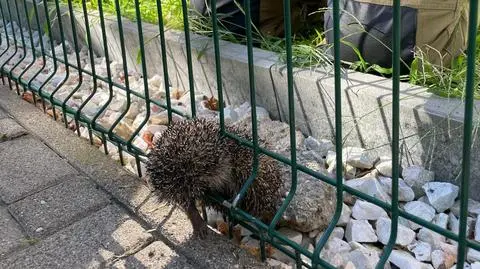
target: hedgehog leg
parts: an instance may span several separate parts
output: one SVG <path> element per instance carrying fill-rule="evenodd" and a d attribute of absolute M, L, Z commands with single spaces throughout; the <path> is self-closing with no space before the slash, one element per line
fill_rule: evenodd
<path fill-rule="evenodd" d="M 187 215 L 190 220 L 193 227 L 193 233 L 195 237 L 198 237 L 202 239 L 206 238 L 208 232 L 208 228 L 205 222 L 198 211 L 196 207 L 194 202 L 190 202 L 185 208 L 185 211 Z"/>

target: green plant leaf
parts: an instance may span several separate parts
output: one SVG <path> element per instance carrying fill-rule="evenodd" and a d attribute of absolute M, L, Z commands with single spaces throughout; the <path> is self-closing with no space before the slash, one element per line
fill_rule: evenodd
<path fill-rule="evenodd" d="M 28 20 L 30 24 L 32 24 L 33 18 L 35 14 L 34 10 L 35 11 L 33 8 L 28 12 Z"/>
<path fill-rule="evenodd" d="M 136 62 L 137 64 L 141 64 L 142 60 L 142 57 L 140 47 L 137 51 Z"/>

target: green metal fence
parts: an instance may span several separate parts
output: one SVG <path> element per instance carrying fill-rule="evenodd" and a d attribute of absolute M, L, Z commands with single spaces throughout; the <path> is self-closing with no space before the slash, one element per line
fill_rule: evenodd
<path fill-rule="evenodd" d="M 283 0 L 285 21 L 288 96 L 291 154 L 290 158 L 286 158 L 259 146 L 256 109 L 252 27 L 250 23 L 246 23 L 248 66 L 253 141 L 248 141 L 226 131 L 224 110 L 220 109 L 221 132 L 245 145 L 254 149 L 253 171 L 232 204 L 228 204 L 219 197 L 211 197 L 230 208 L 231 223 L 238 223 L 253 231 L 260 239 L 261 257 L 265 259 L 267 242 L 297 261 L 298 268 L 335 268 L 319 256 L 341 215 L 344 191 L 376 205 L 391 213 L 392 223 L 389 242 L 384 248 L 377 268 L 383 268 L 394 246 L 397 236 L 399 216 L 407 219 L 458 242 L 457 268 L 463 268 L 469 248 L 480 251 L 480 244 L 467 238 L 467 217 L 472 135 L 475 58 L 478 0 L 470 0 L 470 17 L 468 47 L 468 66 L 465 108 L 463 159 L 461 186 L 460 229 L 458 235 L 415 216 L 407 213 L 399 208 L 398 194 L 399 164 L 399 132 L 400 34 L 400 0 L 394 0 L 393 72 L 392 83 L 393 104 L 392 109 L 393 120 L 392 153 L 393 178 L 391 203 L 386 203 L 342 184 L 342 143 L 336 143 L 336 178 L 330 178 L 297 163 L 295 127 L 295 96 L 293 82 L 290 0 Z M 140 62 L 143 76 L 143 92 L 134 91 L 129 82 L 129 76 L 125 75 L 122 83 L 113 80 L 110 65 L 106 64 L 106 75 L 99 75 L 95 69 L 94 49 L 91 42 L 92 38 L 88 25 L 92 24 L 86 1 L 80 1 L 81 5 L 75 7 L 70 0 L 66 7 L 58 1 L 38 0 L 33 2 L 25 0 L 0 1 L 0 11 L 5 34 L 0 37 L 2 81 L 19 94 L 23 91 L 32 93 L 34 105 L 41 105 L 44 111 L 50 111 L 56 119 L 60 114 L 66 127 L 72 118 L 77 126 L 87 126 L 92 145 L 94 134 L 118 147 L 121 163 L 125 154 L 134 155 L 140 177 L 142 172 L 140 163 L 145 160 L 145 152 L 133 144 L 134 140 L 150 118 L 152 104 L 167 110 L 169 124 L 175 114 L 185 117 L 195 117 L 195 91 L 189 28 L 187 1 L 182 0 L 185 42 L 188 64 L 189 90 L 192 111 L 185 113 L 172 109 L 163 20 L 158 20 L 158 33 L 160 39 L 166 102 L 161 102 L 150 98 L 142 21 L 139 0 L 135 0 Z M 302 172 L 336 187 L 336 210 L 330 224 L 316 245 L 313 253 L 285 237 L 274 229 L 296 193 L 298 171 Z M 271 223 L 263 223 L 236 207 L 256 178 L 259 154 L 265 154 L 291 167 L 292 184 L 287 196 Z M 335 111 L 336 142 L 342 140 L 341 80 L 339 18 L 340 9 L 339 1 L 333 1 L 334 29 Z M 66 9 L 70 19 L 68 27 L 76 34 L 74 18 L 75 11 L 84 15 L 86 46 L 88 51 L 90 70 L 82 66 L 80 58 L 81 48 L 77 35 L 73 35 L 74 59 L 68 59 L 64 20 L 59 19 Z M 139 99 L 145 103 L 145 118 L 128 138 L 114 132 L 131 107 L 133 97 Z M 123 91 L 127 101 L 126 108 L 111 126 L 106 127 L 98 123 L 99 118 L 113 100 L 114 89 Z M 218 27 L 216 10 L 212 9 L 212 18 L 218 103 L 223 104 L 222 74 Z M 100 83 L 107 84 L 109 97 L 105 104 L 92 116 L 85 113 L 88 102 L 93 98 Z M 128 74 L 122 18 L 119 0 L 113 0 L 116 10 L 116 19 L 120 40 L 123 73 Z M 97 0 L 97 10 L 102 32 L 103 52 L 107 63 L 111 61 L 105 23 L 103 1 Z M 82 87 L 93 83 L 93 92 L 77 107 L 72 107 L 69 102 Z M 53 65 L 53 72 L 48 74 L 40 85 L 34 83 L 35 78 L 43 75 L 48 64 Z M 250 0 L 244 0 L 244 8 L 247 22 L 251 20 Z M 61 53 L 56 54 L 53 32 L 58 30 Z M 68 82 L 71 92 L 63 98 L 59 98 L 58 93 Z M 34 30 L 41 30 L 44 34 L 38 35 L 39 46 L 34 46 Z M 158 17 L 162 18 L 162 0 L 156 0 Z M 65 76 L 59 81 L 55 74 L 65 69 Z M 13 21 L 26 31 L 15 32 Z M 301 260 L 301 254 L 310 259 L 311 264 Z M 105 153 L 109 154 L 107 144 L 103 142 Z M 68 81 L 73 73 L 76 78 L 74 82 Z M 212 7 L 216 5 L 216 0 L 211 0 Z M 77 128 L 78 136 L 81 129 Z"/>

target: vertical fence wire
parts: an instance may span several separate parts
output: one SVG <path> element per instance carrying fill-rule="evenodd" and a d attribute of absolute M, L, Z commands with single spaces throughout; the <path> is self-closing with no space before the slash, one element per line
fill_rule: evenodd
<path fill-rule="evenodd" d="M 43 0 L 44 8 L 46 23 L 46 28 L 48 35 L 49 42 L 51 51 L 51 56 L 53 64 L 53 71 L 50 75 L 40 87 L 39 86 L 38 92 L 40 96 L 45 96 L 49 101 L 50 105 L 54 106 L 53 105 L 53 101 L 52 94 L 45 94 L 44 95 L 43 90 L 48 84 L 52 82 L 52 80 L 57 73 L 59 68 L 55 50 L 54 40 L 52 32 L 52 30 L 50 14 L 48 6 L 48 0 Z M 42 101 L 44 113 L 46 111 L 45 102 L 43 102 Z M 53 110 L 53 114 L 55 115 L 55 110 Z"/>
<path fill-rule="evenodd" d="M 16 35 L 14 27 L 14 21 L 12 16 L 11 11 L 10 5 L 7 4 L 8 17 L 10 20 L 10 27 L 12 31 L 14 50 L 13 54 L 9 56 L 1 66 L 1 70 L 7 74 L 9 85 L 9 87 L 12 91 L 11 78 L 12 78 L 11 69 L 8 71 L 5 70 L 5 66 L 13 59 L 18 52 L 18 48 Z M 6 29 L 6 33 L 8 34 L 8 29 Z M 4 27 L 7 28 L 7 26 Z"/>
<path fill-rule="evenodd" d="M 0 40 L 0 44 L 3 44 L 4 41 L 7 45 L 5 49 L 5 50 L 0 53 L 0 57 L 3 57 L 8 51 L 10 47 L 10 44 L 7 29 L 7 23 L 5 19 L 6 15 L 5 17 L 3 6 L 3 4 L 2 6 L 3 1 L 0 1 L 0 13 L 2 16 L 2 21 L 3 27 L 5 31 L 5 41 L 3 40 L 3 34 L 2 37 Z M 0 69 L 0 70 L 2 73 L 2 80 L 3 78 L 3 68 Z"/>
<path fill-rule="evenodd" d="M 166 51 L 166 47 L 165 34 L 163 18 L 162 5 L 160 0 L 156 0 L 157 7 L 158 21 L 159 31 L 161 50 L 162 62 L 165 92 L 166 92 L 166 101 L 167 107 L 168 123 L 171 124 L 172 120 L 172 110 L 170 92 L 170 82 L 168 70 L 168 63 Z"/>
<path fill-rule="evenodd" d="M 62 47 L 63 57 L 63 66 L 65 70 L 65 76 L 60 83 L 58 83 L 56 87 L 50 95 L 50 102 L 52 109 L 53 116 L 54 120 L 57 120 L 56 105 L 59 102 L 55 102 L 54 99 L 55 94 L 60 90 L 70 77 L 70 67 L 68 59 L 67 52 L 66 41 L 64 31 L 62 19 L 62 15 L 60 7 L 58 0 L 55 0 L 55 9 L 57 17 L 58 29 L 60 36 L 60 42 Z M 52 46 L 52 51 L 55 51 L 55 47 Z M 65 114 L 65 111 L 62 106 L 63 114 Z"/>
<path fill-rule="evenodd" d="M 291 201 L 295 195 L 297 187 L 297 157 L 295 117 L 295 98 L 293 82 L 292 46 L 291 13 L 291 0 L 283 0 L 283 6 L 285 33 L 285 38 L 287 62 L 287 75 L 288 97 L 289 123 L 290 146 L 291 174 L 291 187 L 287 196 L 275 215 L 269 227 L 269 231 L 270 235 L 280 220 Z"/>
<path fill-rule="evenodd" d="M 20 32 L 21 47 L 23 51 L 23 55 L 22 52 L 19 60 L 15 63 L 9 72 L 9 76 L 15 81 L 16 86 L 17 94 L 20 94 L 19 89 L 19 87 L 20 77 L 14 76 L 13 73 L 16 68 L 24 61 L 27 55 L 27 49 L 23 32 L 23 29 L 20 16 L 20 12 L 18 6 L 18 1 L 14 1 L 15 3 L 15 12 L 17 16 L 17 21 Z"/>
<path fill-rule="evenodd" d="M 33 36 L 31 26 L 30 17 L 28 11 L 26 0 L 21 1 L 23 2 L 24 14 L 27 19 L 27 29 L 30 42 L 30 51 L 32 54 L 32 61 L 27 65 L 26 66 L 20 74 L 18 78 L 19 83 L 24 86 L 24 89 L 28 89 L 26 85 L 29 85 L 33 78 L 34 77 L 30 77 L 28 82 L 25 83 L 22 79 L 22 78 L 31 67 L 35 64 L 36 58 L 35 48 L 33 40 Z M 32 91 L 34 105 L 35 104 L 36 106 L 36 98 L 33 92 Z M 26 46 L 25 51 L 25 57 L 28 51 Z M 17 13 L 19 13 L 19 10 L 17 10 Z"/>
<path fill-rule="evenodd" d="M 211 0 L 212 11 L 212 22 L 213 38 L 214 44 L 215 66 L 217 86 L 217 91 L 218 103 L 222 106 L 219 110 L 220 133 L 225 134 L 225 124 L 223 104 L 224 103 L 223 92 L 222 78 L 221 65 L 220 50 L 218 30 L 217 11 L 215 7 L 217 6 L 217 0 Z"/>
<path fill-rule="evenodd" d="M 313 268 L 318 268 L 318 264 L 325 262 L 319 257 L 321 251 L 327 242 L 336 225 L 340 219 L 343 207 L 343 173 L 342 140 L 342 94 L 341 79 L 340 30 L 340 0 L 333 0 L 333 16 L 334 50 L 334 70 L 335 104 L 335 129 L 336 151 L 336 209 L 332 219 L 325 232 L 320 239 L 315 247 L 312 259 Z"/>
<path fill-rule="evenodd" d="M 257 176 L 259 164 L 259 149 L 256 103 L 255 78 L 254 66 L 253 49 L 253 42 L 251 16 L 251 7 L 250 0 L 245 0 L 244 4 L 245 16 L 245 20 L 247 39 L 248 70 L 251 113 L 252 138 L 253 144 L 253 154 L 252 169 L 250 177 L 248 178 L 235 198 L 232 204 L 234 208 L 238 206 L 241 201 L 245 196 L 249 188 Z M 223 103 L 219 105 L 223 108 Z"/>
<path fill-rule="evenodd" d="M 32 84 L 35 79 L 44 71 L 47 65 L 47 60 L 45 54 L 45 50 L 43 38 L 43 35 L 40 30 L 41 29 L 38 11 L 37 2 L 33 2 L 32 4 L 33 8 L 33 13 L 37 30 L 39 37 L 40 54 L 41 56 L 42 62 L 42 66 L 37 71 L 31 78 L 26 86 L 33 93 L 37 92 L 42 101 L 42 107 L 45 107 L 44 98 L 40 92 L 39 93 L 38 89 L 34 89 L 33 85 Z M 32 48 L 33 51 L 36 48 Z M 27 10 L 27 7 L 24 8 Z"/>
<path fill-rule="evenodd" d="M 5 41 L 3 41 L 3 35 L 2 38 L 2 43 L 5 42 L 6 42 L 6 48 L 0 53 L 0 57 L 2 57 L 7 54 L 10 48 L 10 43 L 7 28 L 7 23 L 6 23 L 4 11 L 2 3 L 4 1 L 0 1 L 0 12 L 2 16 L 2 20 L 3 26 L 5 33 Z M 0 67 L 0 71 L 2 76 L 2 84 L 6 85 L 5 84 L 5 82 L 4 78 L 6 74 L 4 70 L 4 66 L 3 63 Z"/>
<path fill-rule="evenodd" d="M 398 221 L 399 211 L 398 202 L 399 162 L 399 145 L 400 111 L 399 107 L 400 99 L 399 95 L 400 89 L 400 76 L 401 26 L 401 9 L 400 0 L 393 0 L 393 38 L 392 42 L 393 46 L 392 61 L 393 74 L 392 81 L 392 141 L 391 149 L 392 155 L 392 178 L 391 205 L 392 205 L 391 214 L 392 219 L 388 244 L 384 248 L 376 267 L 378 269 L 383 269 L 396 243 L 398 227 Z"/>
<path fill-rule="evenodd" d="M 133 133 L 127 143 L 131 144 L 140 131 L 147 123 L 150 117 L 151 111 L 149 89 L 148 84 L 147 63 L 146 65 L 145 50 L 143 32 L 142 25 L 140 7 L 139 0 L 135 0 L 136 12 L 136 18 L 137 28 L 139 40 L 139 44 L 141 60 L 142 74 L 144 85 L 144 92 L 146 108 L 146 113 L 145 118 L 138 127 Z M 137 171 L 140 177 L 142 176 L 142 172 L 138 155 L 136 156 Z"/>
<path fill-rule="evenodd" d="M 100 109 L 94 116 L 92 119 L 92 128 L 98 130 L 97 121 L 99 117 L 103 114 L 112 101 L 113 97 L 113 90 L 112 75 L 111 70 L 109 49 L 107 37 L 105 21 L 102 0 L 98 0 L 98 8 L 101 30 L 102 40 L 105 60 L 107 76 L 107 80 L 109 96 L 107 100 Z M 107 146 L 106 136 L 104 132 L 102 132 L 102 137 L 104 148 L 104 153 L 109 154 Z"/>
<path fill-rule="evenodd" d="M 470 0 L 469 24 L 468 33 L 468 47 L 467 68 L 465 92 L 464 125 L 463 150 L 460 198 L 460 215 L 459 240 L 457 258 L 457 268 L 459 269 L 464 268 L 465 260 L 468 253 L 467 246 L 467 225 L 468 209 L 469 183 L 471 171 L 470 169 L 472 137 L 473 121 L 473 113 L 474 91 L 475 83 L 477 82 L 475 78 L 476 64 L 476 40 L 477 32 L 478 10 L 478 0 Z"/>
<path fill-rule="evenodd" d="M 131 91 L 129 77 L 128 67 L 127 62 L 124 36 L 123 31 L 123 25 L 120 5 L 119 0 L 115 0 L 115 4 L 117 23 L 118 28 L 121 53 L 122 61 L 122 65 L 124 76 L 124 81 L 126 100 L 127 102 L 125 110 L 118 117 L 113 123 L 108 132 L 108 137 L 113 137 L 113 131 L 119 124 L 128 112 L 131 106 Z M 123 161 L 122 150 L 119 146 L 119 150 L 120 160 L 123 165 L 124 159 Z M 131 151 L 130 144 L 127 144 L 127 149 Z"/>
<path fill-rule="evenodd" d="M 191 117 L 194 118 L 196 117 L 195 90 L 194 92 L 194 81 L 192 61 L 191 42 L 189 24 L 189 16 L 187 4 L 187 0 L 181 0 L 182 4 L 183 22 L 184 26 L 185 44 L 187 60 L 188 76 L 189 90 L 190 94 L 191 108 Z"/>
<path fill-rule="evenodd" d="M 70 19 L 71 26 L 72 32 L 72 36 L 74 47 L 75 58 L 77 63 L 78 77 L 77 85 L 65 98 L 61 105 L 63 111 L 64 111 L 63 115 L 65 127 L 68 128 L 68 124 L 67 113 L 65 113 L 66 109 L 67 103 L 74 94 L 79 90 L 83 83 L 83 75 L 81 61 L 79 52 L 80 48 L 79 49 L 76 27 L 75 15 L 73 11 L 73 6 L 72 1 L 68 1 L 68 12 Z"/>
<path fill-rule="evenodd" d="M 82 9 L 84 20 L 85 26 L 86 46 L 88 47 L 88 51 L 91 69 L 92 85 L 92 90 L 85 100 L 81 103 L 74 116 L 75 123 L 77 127 L 77 136 L 81 136 L 79 124 L 81 113 L 84 108 L 90 101 L 96 93 L 98 85 L 96 73 L 94 54 L 92 40 L 91 38 L 90 23 L 86 3 L 86 1 L 82 1 Z M 91 132 L 92 126 L 90 121 L 86 120 L 87 127 L 89 134 L 89 140 L 92 145 L 93 143 L 93 139 L 91 139 Z"/>

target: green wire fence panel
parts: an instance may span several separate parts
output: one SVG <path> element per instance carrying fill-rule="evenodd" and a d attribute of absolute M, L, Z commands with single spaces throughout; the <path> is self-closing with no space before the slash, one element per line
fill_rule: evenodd
<path fill-rule="evenodd" d="M 0 38 L 0 66 L 2 82 L 50 115 L 81 136 L 88 138 L 92 145 L 103 145 L 103 150 L 142 176 L 146 153 L 150 146 L 144 136 L 153 136 L 152 125 L 168 124 L 180 117 L 195 118 L 198 114 L 195 75 L 194 67 L 188 1 L 177 0 L 182 7 L 184 46 L 187 62 L 188 85 L 184 85 L 190 112 L 173 108 L 179 101 L 172 98 L 179 90 L 171 88 L 172 79 L 169 74 L 173 65 L 169 63 L 163 9 L 164 1 L 152 0 L 158 20 L 158 32 L 153 38 L 159 41 L 161 65 L 162 77 L 150 73 L 146 46 L 151 40 L 146 40 L 142 9 L 143 1 L 135 0 L 130 4 L 136 8 L 133 13 L 139 47 L 136 62 L 129 57 L 127 47 L 132 38 L 124 33 L 124 0 L 98 1 L 20 0 L 0 0 L 0 7 L 2 32 Z M 465 108 L 462 172 L 460 183 L 460 214 L 458 234 L 401 210 L 399 202 L 400 80 L 401 0 L 393 0 L 392 81 L 392 135 L 391 140 L 392 178 L 391 199 L 388 203 L 344 184 L 343 171 L 342 143 L 336 143 L 336 170 L 333 178 L 297 163 L 296 111 L 292 43 L 292 4 L 290 0 L 283 0 L 285 39 L 290 154 L 288 158 L 260 146 L 258 126 L 254 58 L 254 39 L 250 0 L 245 0 L 240 8 L 245 14 L 247 67 L 251 121 L 252 140 L 246 140 L 225 130 L 226 116 L 223 108 L 225 84 L 222 79 L 221 38 L 217 9 L 210 10 L 214 56 L 217 103 L 221 133 L 253 149 L 252 172 L 231 204 L 217 195 L 210 198 L 229 208 L 230 233 L 234 224 L 240 224 L 252 231 L 259 240 L 260 257 L 266 259 L 268 244 L 295 260 L 298 268 L 336 268 L 320 256 L 342 215 L 345 192 L 378 206 L 390 213 L 391 224 L 388 242 L 383 248 L 376 268 L 384 268 L 389 261 L 398 237 L 400 217 L 418 224 L 457 243 L 457 268 L 463 268 L 469 249 L 480 251 L 480 242 L 469 239 L 468 228 L 468 201 L 473 120 L 473 110 L 478 1 L 470 0 L 468 52 L 468 71 L 466 75 Z M 296 195 L 300 171 L 335 188 L 335 209 L 328 226 L 310 250 L 291 240 L 275 229 Z M 260 154 L 268 156 L 290 167 L 290 190 L 270 223 L 263 223 L 238 207 L 258 175 Z M 333 56 L 335 91 L 335 141 L 342 141 L 342 85 L 340 53 L 340 0 L 333 1 Z M 109 42 L 118 38 L 118 47 Z M 143 117 L 131 118 L 134 111 Z M 116 29 L 115 37 L 109 31 L 110 27 Z M 211 0 L 211 6 L 217 6 L 217 0 Z M 138 66 L 139 72 L 131 71 Z M 164 95 L 157 95 L 162 89 Z M 99 27 L 101 31 L 92 32 Z"/>

